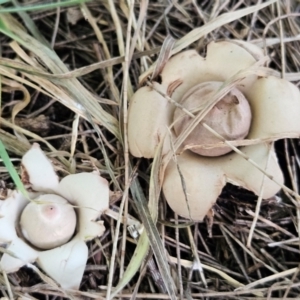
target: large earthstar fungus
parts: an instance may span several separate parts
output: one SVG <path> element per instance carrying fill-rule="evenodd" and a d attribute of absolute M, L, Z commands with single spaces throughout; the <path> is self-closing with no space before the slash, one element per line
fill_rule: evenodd
<path fill-rule="evenodd" d="M 300 94 L 298 88 L 286 80 L 270 75 L 273 71 L 269 70 L 264 76 L 259 76 L 254 72 L 249 72 L 234 84 L 227 94 L 223 95 L 185 138 L 176 154 L 176 159 L 171 159 L 166 168 L 163 180 L 163 191 L 169 205 L 177 214 L 195 221 L 202 221 L 215 202 L 227 182 L 241 186 L 265 198 L 271 197 L 278 192 L 283 181 L 283 174 L 278 164 L 276 155 L 271 146 L 271 140 L 300 135 Z M 173 149 L 171 140 L 179 136 L 190 124 L 205 105 L 211 101 L 212 95 L 221 89 L 223 83 L 263 61 L 263 50 L 252 44 L 240 41 L 221 41 L 208 44 L 206 58 L 202 57 L 194 50 L 187 50 L 170 58 L 159 75 L 160 83 L 153 81 L 151 86 L 144 86 L 138 89 L 130 101 L 128 125 L 129 148 L 132 156 L 152 158 L 160 141 L 163 140 L 163 155 L 169 154 Z M 239 148 L 244 154 L 272 176 L 272 180 L 247 160 L 227 146 L 221 147 L 216 145 L 221 142 L 216 132 L 228 141 L 252 140 L 257 142 Z"/>
<path fill-rule="evenodd" d="M 67 175 L 60 182 L 51 163 L 42 151 L 38 144 L 34 144 L 28 152 L 22 157 L 22 180 L 29 193 L 30 200 L 25 198 L 19 191 L 11 191 L 6 199 L 0 202 L 0 244 L 8 245 L 0 261 L 0 269 L 8 273 L 14 272 L 28 263 L 32 263 L 36 261 L 39 267 L 65 289 L 78 289 L 84 272 L 88 256 L 88 250 L 86 242 L 98 236 L 102 235 L 105 229 L 103 222 L 98 220 L 102 213 L 109 208 L 109 193 L 108 182 L 95 172 Z"/>

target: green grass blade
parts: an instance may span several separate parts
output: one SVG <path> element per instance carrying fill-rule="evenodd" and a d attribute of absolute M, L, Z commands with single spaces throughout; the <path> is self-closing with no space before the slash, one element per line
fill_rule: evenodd
<path fill-rule="evenodd" d="M 12 7 L 4 8 L 0 9 L 0 13 L 17 13 L 23 11 L 30 11 L 43 10 L 47 10 L 54 9 L 58 7 L 63 7 L 77 5 L 87 2 L 92 1 L 90 0 L 68 0 L 64 1 L 60 1 L 53 3 L 44 4 L 32 5 L 27 5 L 27 4 L 24 6 Z"/>
<path fill-rule="evenodd" d="M 132 194 L 134 200 L 146 231 L 154 254 L 163 280 L 166 288 L 171 299 L 177 299 L 175 289 L 174 283 L 171 276 L 168 263 L 168 260 L 166 256 L 165 249 L 162 243 L 159 233 L 151 216 L 150 211 L 148 207 L 147 202 L 140 185 L 135 179 L 132 184 L 134 191 Z"/>
<path fill-rule="evenodd" d="M 126 268 L 126 270 L 122 277 L 115 288 L 114 288 L 112 293 L 111 294 L 111 299 L 115 299 L 115 298 L 120 291 L 125 287 L 136 274 L 140 268 L 141 265 L 145 258 L 148 253 L 150 245 L 149 240 L 145 231 L 144 231 L 139 238 L 137 246 L 131 259 L 129 264 Z"/>
<path fill-rule="evenodd" d="M 155 226 L 158 216 L 158 204 L 161 186 L 159 178 L 162 164 L 162 153 L 163 139 L 157 148 L 156 154 L 153 161 L 151 170 L 149 194 L 149 201 L 147 206 L 145 197 L 137 180 L 134 180 L 130 188 L 132 194 L 135 200 L 139 202 L 137 205 L 140 209 L 139 210 L 144 225 L 144 218 L 150 220 L 149 226 L 146 226 L 139 239 L 135 251 L 125 272 L 115 288 L 114 289 L 111 295 L 111 299 L 114 299 L 118 293 L 125 287 L 136 274 L 149 251 L 150 243 L 150 238 L 152 241 L 151 245 L 155 256 L 160 256 L 160 253 L 163 247 L 159 235 Z M 161 274 L 163 279 L 171 296 L 171 300 L 174 297 L 173 288 L 167 264 L 166 265 L 167 259 L 164 253 L 160 259 L 165 260 L 162 267 Z M 162 262 L 158 259 L 159 264 Z"/>
<path fill-rule="evenodd" d="M 28 194 L 17 172 L 11 161 L 7 152 L 1 140 L 0 141 L 0 155 L 2 159 L 4 164 L 7 169 L 17 188 L 24 196 L 24 197 L 29 198 Z"/>
<path fill-rule="evenodd" d="M 4 20 L 0 14 L 0 32 L 1 32 L 9 37 L 19 43 L 22 43 L 22 39 L 17 35 L 11 32 L 7 27 L 4 21 Z M 18 24 L 12 24 L 12 26 L 18 26 Z"/>
<path fill-rule="evenodd" d="M 49 43 L 39 31 L 37 27 L 33 21 L 27 13 L 28 12 L 22 11 L 18 11 L 18 13 L 20 17 L 23 21 L 26 27 L 35 38 L 42 43 L 49 47 Z M 19 8 L 21 7 L 17 0 L 12 0 L 13 5 L 14 3 L 15 8 Z"/>

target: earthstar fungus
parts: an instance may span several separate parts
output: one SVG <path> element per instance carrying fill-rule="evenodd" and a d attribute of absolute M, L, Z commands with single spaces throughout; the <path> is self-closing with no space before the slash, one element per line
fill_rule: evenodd
<path fill-rule="evenodd" d="M 204 122 L 215 130 L 227 140 L 239 140 L 245 138 L 248 134 L 251 123 L 251 112 L 249 104 L 244 95 L 236 88 L 234 88 L 217 103 L 204 118 L 203 121 Z M 189 111 L 195 109 L 208 101 L 215 90 L 221 88 L 222 82 L 213 81 L 211 82 L 205 82 L 195 86 L 183 96 L 179 103 Z M 200 123 L 186 139 L 183 143 L 183 145 L 189 145 L 194 144 L 201 145 L 218 143 L 220 140 L 205 128 Z M 174 130 L 177 137 L 189 124 L 191 119 L 181 108 L 176 108 L 175 110 L 173 119 L 178 121 L 174 125 Z M 227 147 L 209 149 L 197 148 L 192 149 L 193 152 L 206 156 L 219 156 L 231 152 L 231 148 Z"/>
<path fill-rule="evenodd" d="M 181 146 L 185 151 L 177 157 L 178 167 L 174 160 L 169 161 L 164 175 L 163 192 L 171 208 L 178 214 L 196 221 L 202 221 L 218 197 L 227 182 L 242 186 L 258 195 L 264 182 L 262 192 L 263 198 L 273 197 L 281 187 L 270 179 L 263 176 L 262 172 L 228 147 L 219 147 L 215 144 L 222 142 L 201 125 L 205 123 L 227 140 L 231 141 L 247 139 L 258 139 L 255 145 L 241 147 L 240 150 L 256 163 L 282 185 L 284 179 L 276 157 L 269 141 L 300 135 L 300 93 L 296 86 L 285 80 L 269 75 L 259 77 L 253 72 L 249 72 L 236 83 L 234 87 L 225 96 L 219 100 L 186 138 Z M 239 73 L 259 63 L 264 57 L 262 49 L 250 43 L 232 40 L 232 41 L 211 42 L 207 47 L 207 54 L 205 58 L 201 56 L 194 50 L 183 51 L 169 59 L 160 73 L 161 83 L 152 82 L 152 87 L 146 86 L 139 88 L 130 101 L 128 125 L 129 148 L 132 155 L 139 157 L 153 158 L 159 141 L 163 139 L 163 156 L 171 151 L 171 138 L 175 139 L 188 127 L 192 119 L 191 115 L 196 116 L 211 99 L 211 95 L 222 87 L 223 83 Z M 181 107 L 167 100 L 163 95 L 167 95 Z M 182 177 L 184 179 L 185 193 L 182 186 Z M 179 166 L 181 177 L 178 171 Z"/>
<path fill-rule="evenodd" d="M 84 272 L 88 255 L 87 241 L 102 235 L 105 229 L 102 221 L 97 221 L 101 214 L 109 208 L 109 193 L 108 182 L 95 172 L 67 175 L 60 182 L 51 163 L 42 151 L 38 144 L 34 144 L 31 148 L 22 158 L 22 165 L 28 182 L 26 186 L 33 201 L 28 200 L 18 191 L 11 191 L 6 199 L 0 202 L 0 244 L 7 244 L 7 252 L 3 254 L 0 263 L 0 269 L 8 273 L 14 272 L 26 264 L 36 261 L 38 265 L 42 269 L 65 289 L 78 289 Z"/>

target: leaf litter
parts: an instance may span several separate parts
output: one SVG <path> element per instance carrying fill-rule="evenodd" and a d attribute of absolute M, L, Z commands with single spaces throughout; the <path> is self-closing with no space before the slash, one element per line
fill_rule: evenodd
<path fill-rule="evenodd" d="M 132 158 L 128 152 L 126 127 L 127 123 L 127 107 L 133 92 L 161 69 L 167 58 L 184 49 L 193 47 L 203 54 L 207 43 L 213 40 L 231 38 L 248 40 L 264 47 L 276 76 L 282 76 L 299 86 L 299 19 L 297 2 L 284 0 L 258 1 L 176 1 L 170 2 L 140 0 L 96 2 L 92 1 L 60 1 L 65 4 L 41 8 L 41 2 L 31 1 L 33 8 L 25 7 L 25 1 L 2 1 L 0 24 L 1 57 L 0 62 L 1 84 L 1 119 L 0 138 L 17 170 L 20 157 L 28 150 L 29 143 L 38 141 L 48 153 L 61 175 L 97 169 L 110 181 L 112 191 L 122 196 L 115 199 L 112 207 L 122 205 L 123 223 L 108 216 L 104 217 L 107 230 L 103 236 L 89 243 L 90 254 L 80 291 L 64 291 L 32 265 L 13 274 L 0 274 L 0 294 L 5 298 L 34 299 L 62 297 L 89 299 L 291 299 L 300 297 L 299 268 L 299 237 L 300 219 L 298 187 L 299 165 L 299 142 L 296 138 L 275 144 L 286 179 L 283 191 L 272 199 L 259 200 L 248 191 L 229 185 L 224 189 L 214 209 L 215 217 L 206 223 L 192 223 L 175 215 L 168 207 L 160 191 L 165 164 L 173 155 L 162 158 L 159 149 L 153 161 Z M 46 136 L 32 130 L 26 122 L 19 126 L 18 119 L 27 119 L 29 124 L 34 113 L 49 117 L 50 129 Z M 136 232 L 134 227 L 129 231 L 122 224 L 133 217 L 144 224 L 144 231 L 132 237 L 129 232 Z M 11 187 L 8 170 L 1 167 L 1 189 Z M 215 97 L 215 101 L 242 75 L 231 79 Z M 76 21 L 68 21 L 67 14 L 76 9 Z M 229 146 L 234 149 L 242 143 L 250 144 L 258 142 L 245 140 Z M 187 132 L 173 143 L 176 151 Z M 265 74 L 262 67 L 244 71 Z"/>

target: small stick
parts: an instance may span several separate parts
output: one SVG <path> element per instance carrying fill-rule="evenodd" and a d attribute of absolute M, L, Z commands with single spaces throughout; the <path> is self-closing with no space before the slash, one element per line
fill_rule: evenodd
<path fill-rule="evenodd" d="M 274 228 L 279 231 L 280 231 L 286 235 L 293 237 L 294 237 L 294 235 L 288 231 L 281 227 L 269 220 L 261 216 L 259 216 L 258 219 L 268 225 Z M 255 216 L 255 213 L 249 209 L 244 210 L 251 216 Z M 299 238 L 297 238 L 297 241 L 299 241 Z M 278 242 L 281 243 L 283 242 Z"/>
<path fill-rule="evenodd" d="M 234 257 L 237 263 L 245 278 L 249 283 L 251 282 L 249 277 L 244 266 L 241 261 L 234 247 L 234 246 L 231 241 L 227 234 L 223 229 L 221 226 L 220 228 L 225 239 L 228 245 L 231 250 Z"/>

